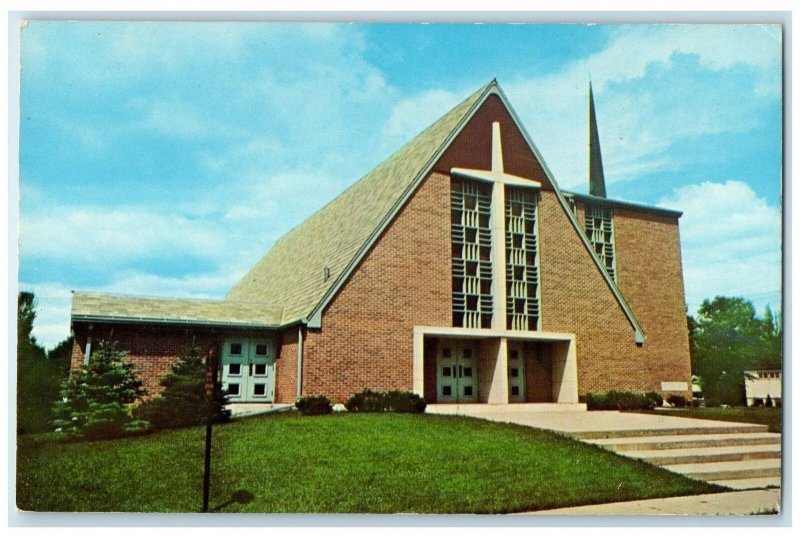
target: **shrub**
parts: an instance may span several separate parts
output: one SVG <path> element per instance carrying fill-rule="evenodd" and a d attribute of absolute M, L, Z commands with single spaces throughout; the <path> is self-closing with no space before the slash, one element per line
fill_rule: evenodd
<path fill-rule="evenodd" d="M 768 394 L 765 401 L 765 406 L 768 407 L 773 407 L 773 401 L 770 395 Z"/>
<path fill-rule="evenodd" d="M 622 411 L 631 410 L 654 409 L 658 404 L 660 397 L 657 393 L 635 393 L 624 391 L 616 391 L 612 390 L 607 393 L 587 393 L 586 398 L 587 410 L 618 410 Z"/>
<path fill-rule="evenodd" d="M 654 404 L 653 407 L 659 407 L 663 406 L 664 401 L 662 395 L 657 392 L 652 391 L 645 394 L 646 397 Z"/>
<path fill-rule="evenodd" d="M 306 416 L 332 414 L 332 405 L 329 399 L 323 395 L 319 395 L 317 396 L 310 396 L 301 398 L 295 403 L 295 407 L 299 410 L 302 415 Z"/>
<path fill-rule="evenodd" d="M 146 393 L 137 377 L 132 363 L 123 361 L 128 352 L 117 351 L 114 343 L 101 341 L 87 363 L 64 381 L 61 392 L 62 400 L 56 402 L 53 408 L 54 419 L 53 424 L 64 435 L 70 438 L 91 440 L 115 438 L 144 431 L 150 427 L 148 421 L 132 418 L 130 411 L 131 405 L 142 398 Z"/>
<path fill-rule="evenodd" d="M 680 395 L 671 395 L 666 399 L 670 404 L 677 408 L 685 408 L 687 405 L 687 400 L 684 396 Z"/>
<path fill-rule="evenodd" d="M 210 414 L 214 422 L 224 422 L 230 420 L 230 411 L 225 409 L 226 397 L 218 383 L 216 384 L 212 399 L 208 398 L 205 391 L 206 377 L 206 365 L 198 347 L 192 347 L 182 356 L 180 361 L 171 366 L 171 371 L 161 380 L 160 385 L 164 388 L 161 394 L 141 404 L 134 412 L 136 416 L 148 421 L 156 429 L 175 428 L 205 424 Z"/>
<path fill-rule="evenodd" d="M 345 407 L 352 412 L 387 412 L 410 413 L 423 413 L 426 407 L 426 402 L 418 395 L 412 392 L 395 391 L 383 392 L 378 392 L 368 389 L 364 389 L 360 392 L 355 394 L 345 403 Z"/>

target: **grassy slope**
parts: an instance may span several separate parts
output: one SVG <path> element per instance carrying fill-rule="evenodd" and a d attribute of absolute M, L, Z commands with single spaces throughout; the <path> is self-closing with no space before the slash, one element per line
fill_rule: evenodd
<path fill-rule="evenodd" d="M 672 416 L 701 419 L 761 424 L 768 425 L 770 432 L 780 433 L 782 430 L 782 408 L 751 407 L 708 408 L 702 407 L 697 408 L 679 409 L 671 409 L 667 411 L 654 410 L 652 413 L 657 414 L 668 414 Z"/>
<path fill-rule="evenodd" d="M 543 431 L 458 417 L 360 414 L 308 417 L 286 414 L 240 420 L 215 428 L 211 504 L 220 511 L 272 512 L 439 513 L 497 513 L 719 491 L 718 487 L 699 482 Z M 197 512 L 201 501 L 203 428 L 192 428 L 131 439 L 91 443 L 62 444 L 34 437 L 19 439 L 16 501 L 21 509 L 44 511 L 100 511 Z M 254 498 L 249 504 L 227 503 L 235 491 L 247 490 Z"/>

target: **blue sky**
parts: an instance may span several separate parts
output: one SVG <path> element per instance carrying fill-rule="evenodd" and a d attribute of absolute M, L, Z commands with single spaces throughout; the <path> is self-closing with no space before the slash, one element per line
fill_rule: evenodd
<path fill-rule="evenodd" d="M 703 299 L 722 294 L 750 297 L 758 308 L 780 305 L 782 121 L 781 34 L 778 26 L 736 25 L 504 25 L 338 24 L 31 22 L 21 32 L 20 164 L 20 287 L 35 291 L 39 301 L 36 335 L 48 348 L 69 335 L 70 289 L 162 296 L 220 298 L 275 241 L 473 91 L 496 76 L 563 189 L 587 192 L 587 87 L 590 76 L 594 89 L 609 197 L 680 209 L 686 298 L 692 313 Z"/>

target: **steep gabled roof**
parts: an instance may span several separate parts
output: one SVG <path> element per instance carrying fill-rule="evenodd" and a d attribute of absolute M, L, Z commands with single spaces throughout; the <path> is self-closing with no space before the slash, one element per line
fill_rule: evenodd
<path fill-rule="evenodd" d="M 345 278 L 346 269 L 359 259 L 362 252 L 402 202 L 419 177 L 449 140 L 452 134 L 465 120 L 494 84 L 493 82 L 475 92 L 323 208 L 280 239 L 227 295 L 226 300 L 264 301 L 285 306 L 284 323 L 309 317 L 329 291 Z M 329 268 L 329 276 L 325 278 L 325 268 Z"/>
<path fill-rule="evenodd" d="M 636 342 L 644 342 L 644 333 L 619 289 L 597 256 L 540 153 L 495 80 L 478 90 L 323 208 L 279 240 L 228 294 L 225 301 L 261 301 L 284 306 L 283 324 L 300 320 L 312 327 L 319 327 L 323 310 L 428 173 L 435 162 L 487 98 L 493 94 L 500 98 L 550 182 L 560 204 L 615 298 L 633 327 Z"/>

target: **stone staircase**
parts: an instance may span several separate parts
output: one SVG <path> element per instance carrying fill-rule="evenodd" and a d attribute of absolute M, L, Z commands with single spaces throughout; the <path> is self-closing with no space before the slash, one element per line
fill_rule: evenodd
<path fill-rule="evenodd" d="M 625 456 L 642 460 L 689 477 L 737 489 L 780 487 L 781 463 L 781 435 L 768 432 L 767 426 L 732 424 L 731 426 L 708 428 L 679 428 L 642 430 L 569 432 L 572 437 L 603 447 Z"/>

